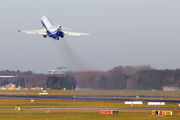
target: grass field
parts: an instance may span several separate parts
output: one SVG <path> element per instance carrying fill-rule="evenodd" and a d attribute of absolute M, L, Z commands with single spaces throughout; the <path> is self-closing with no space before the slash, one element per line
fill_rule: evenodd
<path fill-rule="evenodd" d="M 13 108 L 17 107 L 26 108 L 46 108 L 48 109 L 34 110 L 23 109 L 20 111 L 16 111 L 13 109 L 7 110 L 0 110 L 0 119 L 10 119 L 8 120 L 15 119 L 22 120 L 26 119 L 26 120 L 30 119 L 39 120 L 49 120 L 54 119 L 52 120 L 60 119 L 67 120 L 71 119 L 76 120 L 85 120 L 83 119 L 89 120 L 93 119 L 98 120 L 106 119 L 111 120 L 121 119 L 126 120 L 138 120 L 142 119 L 151 120 L 171 120 L 180 119 L 180 115 L 177 114 L 180 113 L 180 109 L 174 109 L 179 107 L 178 104 L 167 104 L 163 106 L 148 106 L 147 103 L 143 103 L 143 105 L 133 105 L 133 107 L 130 106 L 132 105 L 125 105 L 124 102 L 119 102 L 97 101 L 81 101 L 59 100 L 40 100 L 36 99 L 32 103 L 30 99 L 0 99 L 0 108 Z M 180 91 L 171 91 L 167 92 L 161 91 L 109 91 L 68 91 L 51 90 L 47 91 L 50 95 L 100 95 L 123 96 L 142 96 L 140 95 L 146 96 L 150 96 L 149 99 L 154 96 L 162 96 L 163 99 L 166 99 L 166 96 L 169 99 L 179 99 L 180 95 Z M 116 108 L 119 112 L 119 116 L 117 115 L 101 115 L 100 113 L 100 109 L 56 109 L 52 110 L 47 108 Z M 154 110 L 160 110 L 159 107 L 168 108 L 175 108 L 172 110 L 162 110 L 165 111 L 173 111 L 173 116 L 153 116 L 151 115 L 152 109 L 130 109 L 133 108 L 158 108 Z M 24 91 L 0 91 L 0 94 L 11 94 L 25 95 L 23 94 L 30 95 L 38 95 L 38 93 L 43 91 L 22 90 Z M 118 109 L 120 108 L 129 108 L 127 109 Z"/>
<path fill-rule="evenodd" d="M 23 108 L 148 108 L 146 107 L 152 108 L 156 107 L 157 108 L 177 108 L 179 107 L 178 104 L 172 104 L 158 105 L 154 106 L 152 105 L 150 106 L 146 104 L 148 103 L 144 103 L 141 105 L 134 105 L 131 107 L 131 105 L 125 105 L 124 102 L 119 102 L 101 101 L 80 101 L 62 100 L 39 100 L 35 99 L 32 103 L 30 99 L 0 99 L 0 108 L 13 108 L 18 106 Z"/>
<path fill-rule="evenodd" d="M 24 115 L 28 115 L 26 114 L 31 115 L 65 115 L 65 116 L 69 115 L 84 116 L 88 115 L 99 116 L 118 116 L 118 114 L 110 115 L 101 115 L 99 111 L 103 109 L 42 109 L 44 110 L 40 109 L 42 110 L 23 110 L 19 111 L 11 110 L 0 110 L 0 115 L 20 115 L 18 114 Z M 127 115 L 134 116 L 138 116 L 142 115 L 144 116 L 148 115 L 152 116 L 151 115 L 152 110 L 150 109 L 114 109 L 112 110 L 117 110 L 119 111 L 119 115 L 122 116 Z M 174 116 L 178 116 L 178 113 L 180 113 L 180 110 L 173 110 L 173 114 Z M 171 111 L 169 110 L 162 110 L 165 111 Z M 103 110 L 105 110 L 104 108 Z"/>
<path fill-rule="evenodd" d="M 133 109 L 126 110 L 116 109 L 119 110 L 119 116 L 117 115 L 100 115 L 100 109 L 92 110 L 59 110 L 55 109 L 57 110 L 24 110 L 20 111 L 8 110 L 0 110 L 1 117 L 0 118 L 1 119 L 20 119 L 18 120 L 26 119 L 49 120 L 60 119 L 67 120 L 71 119 L 76 120 L 85 120 L 83 119 L 89 120 L 93 119 L 98 120 L 106 119 L 107 120 L 126 119 L 124 120 L 138 120 L 143 119 L 150 120 L 154 119 L 155 120 L 173 120 L 180 119 L 180 118 L 178 115 L 178 114 L 180 111 L 180 110 L 174 110 L 173 113 L 175 115 L 171 116 L 152 116 L 151 114 L 151 110 L 131 110 Z"/>
<path fill-rule="evenodd" d="M 75 91 L 69 90 L 47 90 L 49 96 L 50 95 L 104 95 L 117 96 L 121 95 L 122 96 L 160 96 L 165 97 L 163 96 L 170 97 L 180 97 L 180 91 L 165 91 L 159 90 L 155 91 L 147 90 L 108 90 L 110 91 L 106 90 L 73 90 Z M 39 95 L 40 92 L 42 92 L 42 90 L 0 90 L 0 94 L 23 95 Z"/>
<path fill-rule="evenodd" d="M 66 120 L 176 120 L 180 119 L 179 117 L 166 117 L 162 116 L 158 117 L 159 116 L 152 116 L 154 117 L 150 116 L 146 117 L 147 116 L 1 116 L 0 119 L 16 120 L 33 120 L 31 119 L 36 120 L 61 120 L 59 119 Z"/>

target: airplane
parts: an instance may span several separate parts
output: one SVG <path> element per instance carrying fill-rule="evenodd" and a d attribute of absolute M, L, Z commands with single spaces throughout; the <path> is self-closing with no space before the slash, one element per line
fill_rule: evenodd
<path fill-rule="evenodd" d="M 29 34 L 34 34 L 39 33 L 37 34 L 43 35 L 43 38 L 51 37 L 55 40 L 59 40 L 59 37 L 63 38 L 66 35 L 74 36 L 89 35 L 89 33 L 81 33 L 77 32 L 65 31 L 62 29 L 73 30 L 69 28 L 61 27 L 59 24 L 56 28 L 47 16 L 42 16 L 41 18 L 41 22 L 44 27 L 43 29 L 34 30 L 30 30 L 24 31 L 18 30 L 18 32 Z"/>

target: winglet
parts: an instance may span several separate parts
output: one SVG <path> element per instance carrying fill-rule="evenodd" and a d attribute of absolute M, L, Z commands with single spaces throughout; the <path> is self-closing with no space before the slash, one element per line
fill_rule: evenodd
<path fill-rule="evenodd" d="M 20 32 L 22 31 L 18 29 L 18 32 Z"/>

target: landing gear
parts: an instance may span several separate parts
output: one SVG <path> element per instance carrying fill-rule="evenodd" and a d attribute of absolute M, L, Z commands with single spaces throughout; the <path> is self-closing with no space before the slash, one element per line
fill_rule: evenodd
<path fill-rule="evenodd" d="M 47 38 L 47 35 L 43 35 L 43 38 Z"/>
<path fill-rule="evenodd" d="M 56 39 L 59 40 L 59 37 Z"/>

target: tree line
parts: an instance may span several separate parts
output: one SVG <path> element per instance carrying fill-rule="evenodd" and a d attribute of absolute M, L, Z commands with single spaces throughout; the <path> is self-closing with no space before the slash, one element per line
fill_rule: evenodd
<path fill-rule="evenodd" d="M 65 88 L 68 90 L 74 90 L 76 86 L 76 81 L 74 77 L 70 75 L 67 75 L 64 77 L 65 76 L 61 77 L 53 76 L 49 76 L 46 83 L 46 87 L 50 88 L 51 89 L 56 89 L 61 90 Z"/>
<path fill-rule="evenodd" d="M 148 90 L 155 89 L 159 90 L 164 89 L 162 88 L 166 86 L 173 87 L 179 87 L 180 85 L 180 69 L 172 70 L 167 69 L 165 70 L 159 70 L 155 69 L 148 65 L 144 66 L 119 66 L 112 69 L 108 71 L 84 71 L 72 72 L 68 72 L 62 75 L 37 74 L 31 71 L 27 71 L 23 72 L 19 71 L 12 71 L 6 70 L 0 71 L 0 75 L 9 76 L 15 76 L 17 77 L 9 78 L 0 78 L 0 86 L 7 85 L 5 84 L 13 83 L 17 85 L 15 86 L 20 86 L 30 88 L 30 86 L 34 87 L 38 87 L 54 89 L 64 89 L 62 88 L 71 89 L 75 89 L 76 87 L 81 88 L 86 88 L 104 90 L 118 90 L 122 89 L 127 90 Z"/>
<path fill-rule="evenodd" d="M 77 86 L 81 88 L 87 88 L 104 90 L 118 90 L 122 89 L 127 90 L 148 90 L 155 89 L 160 90 L 164 89 L 162 88 L 167 86 L 170 87 L 179 87 L 180 85 L 180 69 L 172 70 L 167 69 L 165 70 L 157 70 L 148 65 L 146 66 L 128 66 L 124 67 L 122 66 L 116 67 L 106 72 L 98 71 L 74 72 L 73 74 L 77 80 Z"/>

